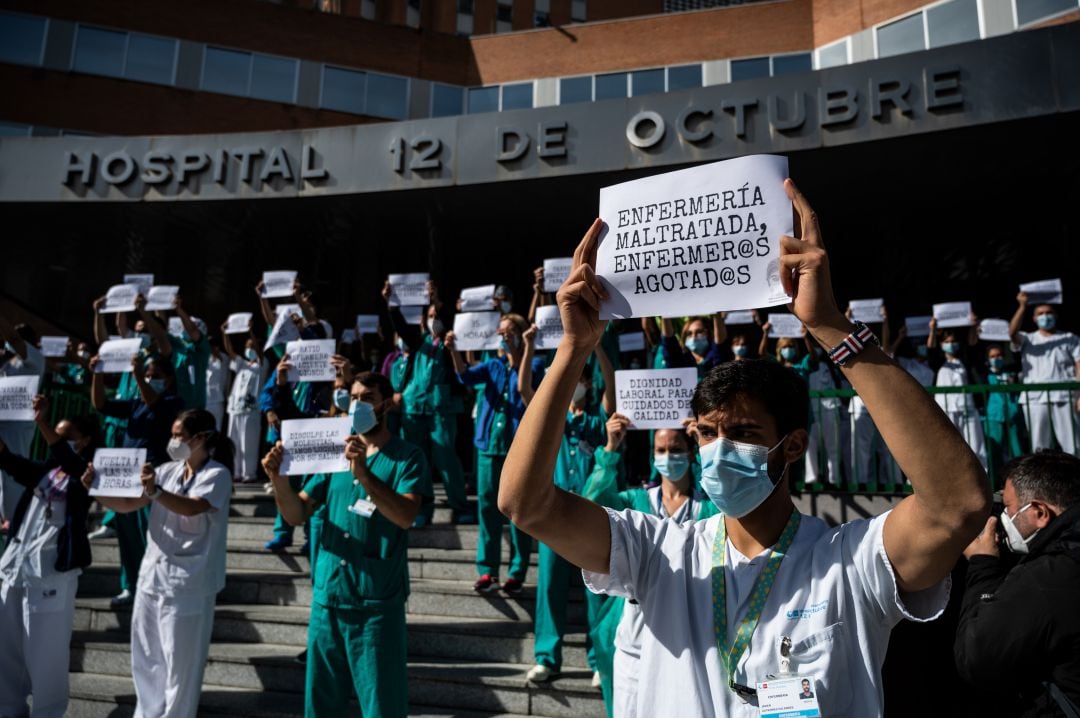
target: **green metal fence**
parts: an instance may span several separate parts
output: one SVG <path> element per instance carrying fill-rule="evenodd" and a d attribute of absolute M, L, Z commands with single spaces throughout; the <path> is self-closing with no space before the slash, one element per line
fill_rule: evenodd
<path fill-rule="evenodd" d="M 90 398 L 88 386 L 63 385 L 54 384 L 45 389 L 44 394 L 50 400 L 49 415 L 50 424 L 54 426 L 62 419 L 86 414 L 95 413 Z M 36 432 L 31 447 L 31 457 L 37 460 L 44 460 L 47 454 L 47 447 L 40 433 Z"/>

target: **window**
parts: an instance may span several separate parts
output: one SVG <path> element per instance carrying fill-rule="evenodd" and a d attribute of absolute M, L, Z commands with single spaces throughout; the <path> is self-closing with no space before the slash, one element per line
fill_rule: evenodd
<path fill-rule="evenodd" d="M 408 82 L 405 78 L 369 73 L 367 79 L 367 90 L 366 113 L 373 116 L 397 119 L 405 119 L 408 114 Z"/>
<path fill-rule="evenodd" d="M 627 73 L 614 73 L 610 74 L 597 75 L 595 78 L 595 99 L 600 100 L 616 98 L 623 98 L 627 97 Z"/>
<path fill-rule="evenodd" d="M 572 22 L 586 22 L 587 12 L 586 0 L 571 0 L 571 18 Z"/>
<path fill-rule="evenodd" d="M 43 18 L 4 12 L 0 12 L 0 61 L 19 64 L 38 65 L 42 62 L 46 22 Z"/>
<path fill-rule="evenodd" d="M 559 86 L 559 104 L 569 104 L 579 102 L 587 102 L 592 100 L 592 76 L 582 76 L 580 77 L 561 78 Z"/>
<path fill-rule="evenodd" d="M 848 60 L 847 39 L 837 42 L 818 49 L 818 60 L 817 67 L 820 69 L 847 64 Z"/>
<path fill-rule="evenodd" d="M 523 83 L 509 84 L 502 87 L 502 110 L 525 109 L 533 107 L 533 85 L 530 81 L 529 83 Z"/>
<path fill-rule="evenodd" d="M 177 48 L 177 40 L 149 36 L 136 33 L 131 33 L 128 39 L 124 76 L 134 80 L 162 84 L 172 84 L 174 80 L 174 70 Z"/>
<path fill-rule="evenodd" d="M 323 72 L 321 106 L 330 109 L 356 114 L 363 114 L 366 82 L 366 73 L 328 66 L 324 66 Z"/>
<path fill-rule="evenodd" d="M 498 111 L 499 107 L 499 86 L 488 87 L 468 88 L 468 113 L 491 112 Z"/>
<path fill-rule="evenodd" d="M 375 20 L 376 16 L 376 5 L 375 0 L 362 0 L 361 4 L 360 13 L 362 18 L 370 20 Z"/>
<path fill-rule="evenodd" d="M 496 6 L 496 32 L 505 32 L 512 30 L 512 20 L 513 10 L 511 2 L 500 0 Z"/>
<path fill-rule="evenodd" d="M 431 117 L 441 117 L 459 115 L 463 113 L 463 89 L 458 87 L 434 83 L 432 84 L 431 111 Z"/>
<path fill-rule="evenodd" d="M 944 4 L 926 9 L 926 20 L 928 31 L 930 48 L 974 40 L 980 37 L 979 29 L 977 0 L 953 0 Z"/>
<path fill-rule="evenodd" d="M 671 67 L 667 69 L 667 87 L 668 91 L 673 91 L 685 89 L 701 87 L 703 82 L 702 75 L 702 66 L 699 64 Z"/>
<path fill-rule="evenodd" d="M 550 0 L 535 0 L 534 5 L 534 27 L 548 27 L 551 25 L 550 18 Z"/>
<path fill-rule="evenodd" d="M 878 57 L 886 57 L 925 49 L 923 22 L 923 15 L 919 13 L 903 19 L 881 26 L 876 30 L 878 53 Z"/>
<path fill-rule="evenodd" d="M 121 77 L 123 73 L 127 37 L 126 33 L 79 25 L 77 32 L 74 61 L 74 69 L 80 72 L 117 77 Z"/>
<path fill-rule="evenodd" d="M 253 58 L 250 94 L 254 98 L 291 103 L 295 101 L 295 96 L 298 68 L 297 60 L 255 54 Z"/>
<path fill-rule="evenodd" d="M 664 69 L 654 69 L 650 70 L 636 71 L 631 73 L 632 95 L 637 96 L 664 92 L 665 88 Z"/>
<path fill-rule="evenodd" d="M 800 53 L 798 54 L 772 56 L 772 76 L 778 76 L 808 71 L 812 70 L 812 62 L 810 53 Z"/>
<path fill-rule="evenodd" d="M 766 57 L 735 60 L 731 61 L 731 81 L 736 81 L 766 77 L 770 75 L 770 59 Z"/>
<path fill-rule="evenodd" d="M 407 0 L 406 9 L 406 25 L 415 28 L 419 27 L 420 23 L 420 14 L 421 4 L 420 0 Z"/>
<path fill-rule="evenodd" d="M 202 89 L 209 91 L 246 96 L 249 90 L 252 57 L 250 53 L 222 49 L 208 46 L 205 51 L 203 68 Z"/>
<path fill-rule="evenodd" d="M 1069 10 L 1075 10 L 1078 6 L 1076 0 L 1015 0 L 1018 25 L 1022 26 Z"/>
<path fill-rule="evenodd" d="M 471 35 L 474 31 L 474 18 L 472 14 L 458 13 L 456 17 L 456 32 L 463 35 Z"/>

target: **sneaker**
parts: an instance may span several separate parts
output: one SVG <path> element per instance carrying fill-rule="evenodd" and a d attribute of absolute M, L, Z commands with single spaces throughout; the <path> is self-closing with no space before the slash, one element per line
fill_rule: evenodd
<path fill-rule="evenodd" d="M 246 477 L 241 480 L 241 483 L 246 484 L 252 484 L 257 483 L 261 480 L 256 476 L 251 477 Z"/>
<path fill-rule="evenodd" d="M 458 525 L 473 525 L 477 524 L 477 518 L 475 514 L 471 512 L 462 512 L 455 515 L 454 519 L 454 523 Z"/>
<path fill-rule="evenodd" d="M 412 527 L 418 529 L 423 528 L 430 524 L 431 522 L 430 518 L 423 513 L 419 513 L 414 520 Z"/>
<path fill-rule="evenodd" d="M 128 606 L 134 603 L 134 595 L 130 590 L 126 589 L 110 599 L 110 605 L 115 608 L 115 607 Z"/>
<path fill-rule="evenodd" d="M 306 648 L 305 650 L 295 656 L 294 661 L 299 664 L 306 665 L 307 658 L 308 652 Z"/>
<path fill-rule="evenodd" d="M 537 664 L 527 672 L 526 677 L 527 681 L 535 683 L 545 683 L 550 681 L 560 673 L 542 664 Z"/>
<path fill-rule="evenodd" d="M 596 689 L 601 688 L 602 683 L 600 675 L 598 671 L 594 671 L 591 682 L 591 686 Z"/>
<path fill-rule="evenodd" d="M 498 586 L 498 578 L 484 573 L 474 584 L 474 590 L 480 593 L 488 593 L 497 590 Z"/>
<path fill-rule="evenodd" d="M 267 550 L 276 552 L 281 551 L 292 545 L 292 539 L 285 535 L 275 535 L 275 537 L 264 544 L 264 548 Z"/>
<path fill-rule="evenodd" d="M 107 539 L 116 537 L 116 531 L 110 527 L 102 524 L 99 528 L 88 534 L 87 538 L 91 540 L 102 539 Z"/>
<path fill-rule="evenodd" d="M 507 579 L 507 581 L 503 583 L 502 590 L 507 594 L 513 596 L 517 596 L 522 593 L 523 583 L 521 580 L 512 577 Z"/>

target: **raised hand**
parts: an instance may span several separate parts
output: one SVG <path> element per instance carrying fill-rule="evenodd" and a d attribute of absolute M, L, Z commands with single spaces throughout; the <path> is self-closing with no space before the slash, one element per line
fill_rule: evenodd
<path fill-rule="evenodd" d="M 148 462 L 143 464 L 140 478 L 142 483 L 144 494 L 148 496 L 154 493 L 154 489 L 156 484 L 156 475 L 153 466 Z"/>
<path fill-rule="evenodd" d="M 609 419 L 606 424 L 607 440 L 605 450 L 609 452 L 615 451 L 619 448 L 625 437 L 630 423 L 628 418 L 621 414 L 615 413 Z"/>
<path fill-rule="evenodd" d="M 283 448 L 282 444 L 279 440 L 268 452 L 261 461 L 261 463 L 268 477 L 272 479 L 276 478 L 280 476 L 280 469 L 283 458 Z"/>
<path fill-rule="evenodd" d="M 47 422 L 50 403 L 48 398 L 44 395 L 35 395 L 32 400 L 32 408 L 34 412 L 35 421 L 40 422 Z"/>
<path fill-rule="evenodd" d="M 780 253 L 782 286 L 792 298 L 790 309 L 812 332 L 824 327 L 845 328 L 849 326 L 836 304 L 832 289 L 828 258 L 823 242 L 816 215 L 805 198 L 790 179 L 784 181 L 785 191 L 792 202 L 796 211 L 795 237 L 782 236 Z"/>
<path fill-rule="evenodd" d="M 600 339 L 606 323 L 598 318 L 600 301 L 608 296 L 595 273 L 595 269 L 599 237 L 604 225 L 598 217 L 592 224 L 575 250 L 571 273 L 557 293 L 557 301 L 564 330 L 563 340 L 574 347 L 591 351 Z"/>

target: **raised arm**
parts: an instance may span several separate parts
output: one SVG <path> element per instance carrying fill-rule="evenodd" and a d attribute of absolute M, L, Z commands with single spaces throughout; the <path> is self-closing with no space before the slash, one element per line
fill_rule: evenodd
<path fill-rule="evenodd" d="M 222 337 L 222 347 L 230 360 L 235 359 L 237 355 L 233 348 L 230 335 L 226 330 L 229 322 L 223 322 L 220 328 Z"/>
<path fill-rule="evenodd" d="M 182 300 L 179 294 L 174 299 L 174 309 L 180 319 L 186 333 L 191 342 L 196 343 L 202 339 L 202 333 L 190 315 L 183 306 Z"/>
<path fill-rule="evenodd" d="M 89 363 L 89 369 L 91 373 L 91 401 L 95 409 L 100 412 L 105 406 L 107 398 L 103 374 L 97 372 L 96 368 L 100 361 L 99 356 L 93 356 Z"/>
<path fill-rule="evenodd" d="M 716 345 L 721 345 L 727 340 L 727 332 L 725 320 L 725 314 L 721 312 L 718 312 L 713 315 L 713 340 Z"/>
<path fill-rule="evenodd" d="M 1009 331 L 1012 343 L 1015 344 L 1020 344 L 1020 333 L 1024 317 L 1027 310 L 1028 296 L 1026 292 L 1020 292 L 1017 296 L 1018 307 L 1009 321 Z"/>
<path fill-rule="evenodd" d="M 105 297 L 100 297 L 93 302 L 94 316 L 94 337 L 95 343 L 99 346 L 103 343 L 108 340 L 108 333 L 104 315 L 99 311 L 106 303 Z"/>
<path fill-rule="evenodd" d="M 270 304 L 269 300 L 264 295 L 265 284 L 261 280 L 256 286 L 255 290 L 259 299 L 260 311 L 264 320 L 269 327 L 273 327 L 276 322 L 276 316 L 274 311 Z"/>
<path fill-rule="evenodd" d="M 146 300 L 141 294 L 136 299 L 136 309 L 154 341 L 161 356 L 167 358 L 172 356 L 172 346 L 166 329 L 161 322 L 147 312 L 145 308 Z"/>
<path fill-rule="evenodd" d="M 530 324 L 534 323 L 537 307 L 544 305 L 544 294 L 543 290 L 544 274 L 544 270 L 542 266 L 534 270 L 534 276 L 533 293 L 527 318 Z"/>
<path fill-rule="evenodd" d="M 600 368 L 604 383 L 604 393 L 602 399 L 602 404 L 604 411 L 607 416 L 615 415 L 616 407 L 615 374 L 614 367 L 602 345 L 597 345 L 595 352 Z"/>
<path fill-rule="evenodd" d="M 761 331 L 762 333 L 758 349 L 758 356 L 763 358 L 768 355 L 768 346 L 769 332 L 771 327 L 770 323 L 766 321 L 765 323 L 761 325 Z"/>
<path fill-rule="evenodd" d="M 538 331 L 537 325 L 533 324 L 523 333 L 523 355 L 518 371 L 517 387 L 524 403 L 527 407 L 535 394 L 532 384 L 533 380 L 532 362 L 535 352 L 535 338 Z"/>

